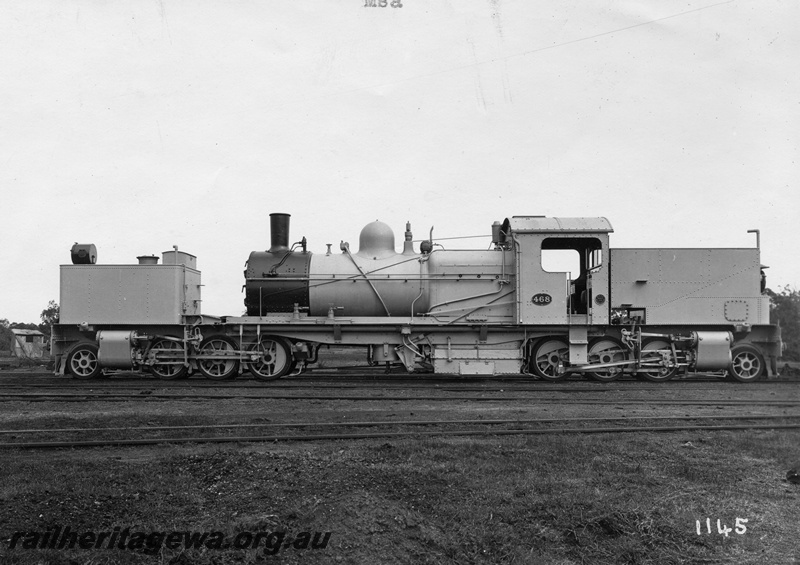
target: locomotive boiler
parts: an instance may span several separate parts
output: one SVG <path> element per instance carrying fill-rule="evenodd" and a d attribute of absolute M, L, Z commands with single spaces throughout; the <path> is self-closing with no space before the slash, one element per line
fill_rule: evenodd
<path fill-rule="evenodd" d="M 402 247 L 398 250 L 392 228 L 376 220 L 362 229 L 356 251 L 344 242 L 319 254 L 310 252 L 305 238 L 290 244 L 289 214 L 271 214 L 270 249 L 251 252 L 245 266 L 244 316 L 211 317 L 200 313 L 200 275 L 193 256 L 175 250 L 164 254 L 164 263 L 123 266 L 84 264 L 62 266 L 62 320 L 53 332 L 58 371 L 89 379 L 108 369 L 146 368 L 159 378 L 180 378 L 195 370 L 212 379 L 228 379 L 246 371 L 264 381 L 312 367 L 323 344 L 363 348 L 370 363 L 401 364 L 406 370 L 465 375 L 525 374 L 554 381 L 576 373 L 601 381 L 612 381 L 626 374 L 653 381 L 664 381 L 686 371 L 725 371 L 733 380 L 750 381 L 774 372 L 781 347 L 779 328 L 768 324 L 769 300 L 761 291 L 760 248 L 716 249 L 615 249 L 608 245 L 612 227 L 606 218 L 550 218 L 539 216 L 516 216 L 492 223 L 489 249 L 447 250 L 431 236 L 415 249 L 410 223 L 406 224 Z M 571 272 L 551 267 L 545 258 L 554 252 L 566 253 L 575 260 Z"/>
<path fill-rule="evenodd" d="M 341 242 L 338 253 L 313 254 L 307 251 L 302 241 L 291 247 L 302 246 L 302 251 L 296 252 L 288 247 L 288 214 L 271 214 L 273 239 L 269 251 L 250 253 L 245 273 L 246 287 L 245 304 L 248 316 L 260 316 L 275 312 L 291 312 L 296 308 L 306 311 L 312 316 L 326 316 L 334 312 L 339 316 L 374 317 L 407 317 L 432 316 L 443 313 L 444 307 L 468 309 L 476 289 L 478 294 L 492 293 L 510 283 L 505 262 L 514 260 L 511 254 L 498 247 L 495 251 L 441 252 L 432 253 L 432 241 L 423 242 L 420 253 L 414 252 L 410 222 L 407 222 L 402 252 L 396 252 L 394 232 L 387 224 L 377 221 L 368 224 L 361 230 L 357 252 L 351 252 L 349 243 Z M 498 316 L 498 306 L 476 302 L 481 305 L 482 316 Z"/>

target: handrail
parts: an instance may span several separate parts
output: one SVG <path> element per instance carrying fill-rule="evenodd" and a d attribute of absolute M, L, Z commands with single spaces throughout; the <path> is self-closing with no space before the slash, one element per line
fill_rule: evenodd
<path fill-rule="evenodd" d="M 377 290 L 367 275 L 358 264 L 355 259 L 350 252 L 349 245 L 344 244 L 343 249 L 346 254 L 351 260 L 361 274 L 372 289 L 382 305 L 385 311 L 387 316 L 391 316 L 388 308 Z"/>

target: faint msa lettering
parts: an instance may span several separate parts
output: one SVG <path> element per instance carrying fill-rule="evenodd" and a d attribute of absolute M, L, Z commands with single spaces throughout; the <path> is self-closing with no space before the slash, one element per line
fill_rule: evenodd
<path fill-rule="evenodd" d="M 749 520 L 745 518 L 741 518 L 737 517 L 735 523 L 735 528 L 729 528 L 726 524 L 722 524 L 720 519 L 716 519 L 716 533 L 728 537 L 731 532 L 735 531 L 735 533 L 741 535 L 746 533 L 747 529 L 746 524 Z M 701 520 L 696 520 L 696 529 L 697 535 L 710 534 L 714 533 L 712 530 L 712 522 L 711 518 L 706 518 L 705 522 L 701 524 Z"/>
<path fill-rule="evenodd" d="M 403 8 L 402 0 L 364 0 L 365 2 L 364 7 L 378 7 L 383 8 L 387 7 L 398 8 Z"/>

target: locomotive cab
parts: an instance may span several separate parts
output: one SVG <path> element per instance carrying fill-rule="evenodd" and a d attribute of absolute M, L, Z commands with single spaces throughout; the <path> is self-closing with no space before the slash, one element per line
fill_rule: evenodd
<path fill-rule="evenodd" d="M 592 291 L 602 292 L 603 285 L 607 283 L 607 277 L 603 277 L 602 268 L 603 246 L 601 239 L 594 237 L 547 237 L 542 242 L 542 266 L 545 271 L 550 271 L 546 261 L 548 252 L 553 251 L 561 253 L 567 253 L 574 256 L 568 272 L 567 287 L 567 306 L 568 314 L 576 321 L 575 316 L 589 316 L 592 312 Z"/>
<path fill-rule="evenodd" d="M 510 218 L 505 224 L 512 233 L 517 244 L 517 323 L 538 325 L 549 324 L 568 324 L 587 325 L 608 323 L 609 313 L 607 297 L 608 293 L 608 269 L 603 263 L 603 258 L 608 256 L 608 234 L 614 231 L 606 218 L 550 218 L 534 216 Z M 550 271 L 545 261 L 549 251 L 573 251 L 578 261 L 575 278 L 568 270 Z"/>

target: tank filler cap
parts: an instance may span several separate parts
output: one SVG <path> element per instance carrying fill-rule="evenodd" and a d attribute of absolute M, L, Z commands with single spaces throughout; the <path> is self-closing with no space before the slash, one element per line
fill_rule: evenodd
<path fill-rule="evenodd" d="M 377 259 L 395 255 L 395 237 L 391 228 L 385 223 L 376 220 L 376 221 L 366 225 L 362 230 L 359 237 L 359 256 L 371 257 Z"/>
<path fill-rule="evenodd" d="M 137 258 L 139 265 L 157 265 L 159 258 L 154 255 L 143 255 L 141 256 L 137 256 Z"/>

